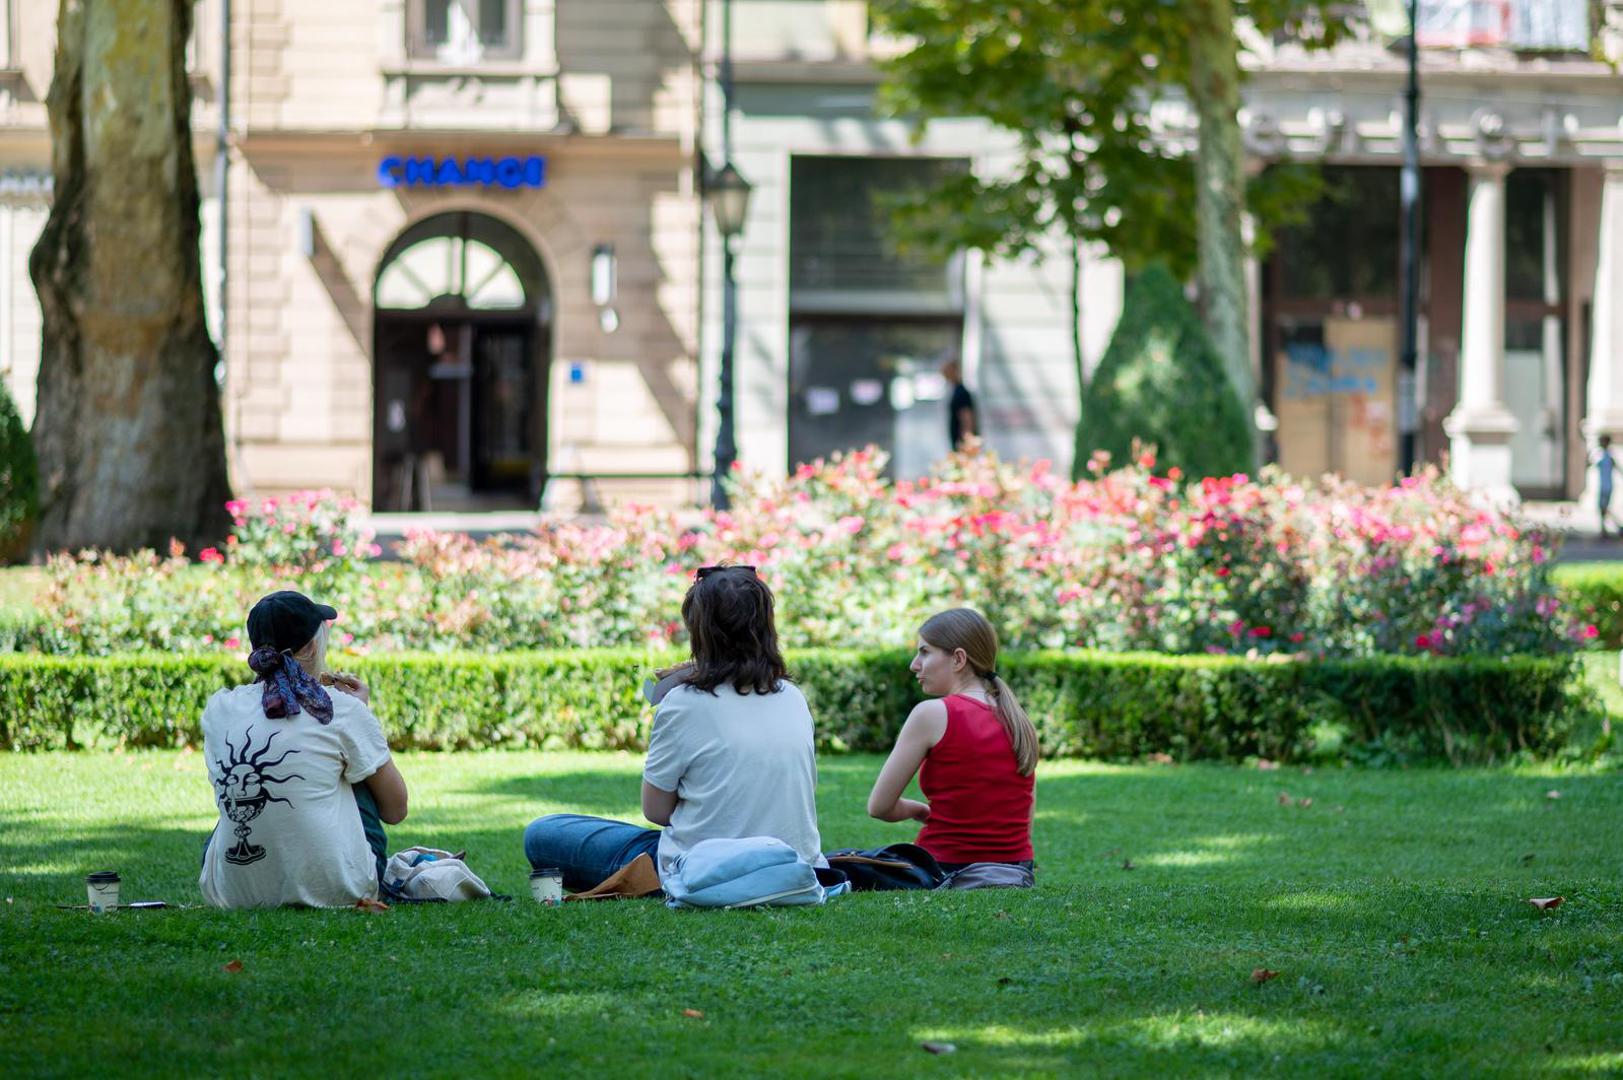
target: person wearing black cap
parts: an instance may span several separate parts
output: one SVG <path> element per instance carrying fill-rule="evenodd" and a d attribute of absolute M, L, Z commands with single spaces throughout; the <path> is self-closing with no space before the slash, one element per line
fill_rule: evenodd
<path fill-rule="evenodd" d="M 369 703 L 369 692 L 360 679 L 326 670 L 326 651 L 330 624 L 337 610 L 291 590 L 265 595 L 248 614 L 247 628 L 252 650 L 247 660 L 255 681 L 211 696 L 203 716 L 204 755 L 221 817 L 206 846 L 199 885 L 208 904 L 225 908 L 295 905 L 319 907 L 349 906 L 376 896 L 387 852 L 383 823 L 396 824 L 407 816 L 407 790 Z"/>

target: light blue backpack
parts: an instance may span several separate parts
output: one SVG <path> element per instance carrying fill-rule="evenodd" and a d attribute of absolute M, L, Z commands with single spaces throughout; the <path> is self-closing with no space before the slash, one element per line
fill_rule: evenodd
<path fill-rule="evenodd" d="M 770 837 L 703 840 L 677 859 L 671 872 L 661 878 L 669 907 L 722 908 L 818 905 L 849 890 L 845 882 L 826 889 L 818 880 L 814 867 L 784 841 Z"/>

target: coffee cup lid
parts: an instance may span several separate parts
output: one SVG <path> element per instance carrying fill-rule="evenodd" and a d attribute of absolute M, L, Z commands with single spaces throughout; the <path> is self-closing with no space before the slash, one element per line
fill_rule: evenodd
<path fill-rule="evenodd" d="M 532 879 L 540 877 L 561 877 L 562 873 L 560 868 L 551 867 L 534 869 L 530 876 Z"/>
<path fill-rule="evenodd" d="M 120 881 L 119 875 L 113 871 L 99 871 L 88 874 L 86 879 L 88 883 L 99 884 L 108 884 L 115 883 Z"/>

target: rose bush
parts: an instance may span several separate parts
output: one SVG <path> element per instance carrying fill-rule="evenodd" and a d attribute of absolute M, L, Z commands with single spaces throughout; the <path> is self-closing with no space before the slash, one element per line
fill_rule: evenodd
<path fill-rule="evenodd" d="M 906 647 L 924 616 L 963 603 L 985 610 L 1012 649 L 1082 647 L 1192 654 L 1323 656 L 1551 654 L 1580 645 L 1594 630 L 1563 613 L 1550 577 L 1553 536 L 1474 502 L 1431 470 L 1386 488 L 1297 480 L 1272 470 L 1190 483 L 1146 456 L 1114 470 L 1101 455 L 1074 484 L 1042 464 L 1013 466 L 988 453 L 952 456 L 922 481 L 885 480 L 883 455 L 871 449 L 804 466 L 785 478 L 735 473 L 730 511 L 681 514 L 632 507 L 601 524 L 547 523 L 531 533 L 478 542 L 461 535 L 413 532 L 388 562 L 359 523 L 358 505 L 325 492 L 230 504 L 235 530 L 225 549 L 114 557 L 92 552 L 52 559 L 41 616 L 5 638 L 16 648 L 95 655 L 144 647 L 185 650 L 240 650 L 242 618 L 254 599 L 273 588 L 299 587 L 340 608 L 336 643 L 353 650 L 480 650 L 682 644 L 679 603 L 695 566 L 728 561 L 755 565 L 777 592 L 780 632 L 793 646 Z"/>

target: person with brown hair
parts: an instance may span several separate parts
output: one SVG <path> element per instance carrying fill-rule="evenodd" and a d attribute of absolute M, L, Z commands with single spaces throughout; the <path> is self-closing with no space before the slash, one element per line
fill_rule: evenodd
<path fill-rule="evenodd" d="M 802 692 L 790 680 L 778 645 L 772 592 L 751 566 L 701 567 L 682 604 L 682 617 L 690 638 L 691 660 L 673 671 L 676 683 L 658 699 L 643 772 L 641 802 L 644 816 L 660 829 L 576 814 L 550 814 L 537 819 L 526 828 L 523 848 L 533 868 L 560 868 L 566 890 L 592 890 L 645 853 L 653 859 L 663 880 L 685 853 L 702 840 L 773 836 L 815 864 L 821 857 L 814 796 L 817 776 L 813 720 Z"/>
<path fill-rule="evenodd" d="M 918 631 L 917 651 L 909 666 L 929 699 L 914 707 L 873 787 L 867 806 L 870 815 L 888 822 L 919 821 L 923 826 L 916 840 L 950 875 L 974 864 L 1005 864 L 1026 871 L 1022 884 L 1029 884 L 1034 857 L 1031 836 L 1034 801 L 1034 776 L 1039 750 L 1036 730 L 996 668 L 998 647 L 996 631 L 980 613 L 966 607 L 942 612 L 928 619 Z M 916 773 L 926 802 L 902 796 Z"/>

